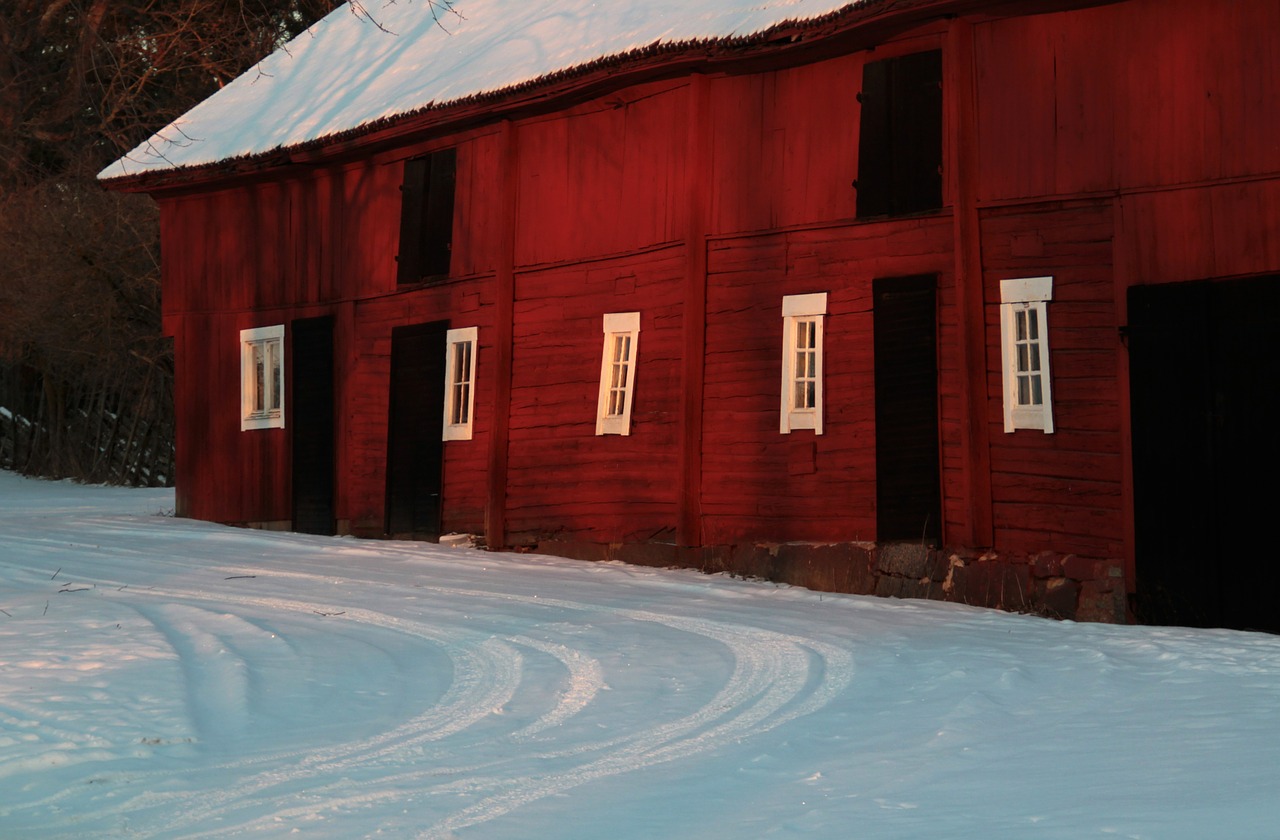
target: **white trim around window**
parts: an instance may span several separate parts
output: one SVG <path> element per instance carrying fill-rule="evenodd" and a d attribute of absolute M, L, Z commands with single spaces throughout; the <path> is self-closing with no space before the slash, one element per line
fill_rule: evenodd
<path fill-rule="evenodd" d="M 1009 434 L 1018 429 L 1031 429 L 1054 433 L 1047 314 L 1047 302 L 1052 299 L 1053 278 L 1048 276 L 1002 280 L 1000 314 L 1003 388 L 1004 430 Z"/>
<path fill-rule="evenodd" d="M 284 324 L 240 330 L 241 384 L 241 430 L 285 428 L 284 359 Z"/>
<path fill-rule="evenodd" d="M 604 341 L 602 355 L 596 429 L 596 435 L 629 435 L 634 394 L 634 382 L 640 325 L 640 312 L 606 313 L 603 319 Z"/>
<path fill-rule="evenodd" d="M 785 296 L 782 303 L 783 333 L 780 417 L 780 432 L 785 434 L 802 429 L 812 429 L 817 436 L 823 434 L 823 372 L 824 362 L 823 343 L 824 323 L 827 306 L 827 292 Z"/>
<path fill-rule="evenodd" d="M 448 329 L 446 336 L 446 350 L 443 440 L 471 440 L 473 431 L 475 383 L 475 368 L 478 344 L 478 327 Z"/>

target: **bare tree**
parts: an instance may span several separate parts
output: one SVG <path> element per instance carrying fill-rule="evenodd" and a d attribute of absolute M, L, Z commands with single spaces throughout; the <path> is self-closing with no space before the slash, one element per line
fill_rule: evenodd
<path fill-rule="evenodd" d="M 134 484 L 168 484 L 172 474 L 172 352 L 160 334 L 158 229 L 154 205 L 146 196 L 107 194 L 94 181 L 95 172 L 229 81 L 344 0 L 10 0 L 0 5 L 0 465 L 35 474 Z"/>

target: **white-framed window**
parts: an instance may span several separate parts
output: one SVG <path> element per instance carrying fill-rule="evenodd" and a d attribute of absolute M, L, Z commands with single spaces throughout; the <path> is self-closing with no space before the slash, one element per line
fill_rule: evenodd
<path fill-rule="evenodd" d="M 640 328 L 640 312 L 605 314 L 603 320 L 604 342 L 603 346 L 596 430 L 597 435 L 617 434 L 629 436 L 634 391 L 635 361 L 637 357 L 638 335 Z"/>
<path fill-rule="evenodd" d="M 1007 434 L 1019 429 L 1037 429 L 1047 433 L 1054 432 L 1047 317 L 1047 302 L 1052 299 L 1052 276 L 1002 280 L 1000 309 L 1004 412 L 1004 429 Z"/>
<path fill-rule="evenodd" d="M 240 330 L 241 364 L 241 430 L 272 428 L 283 428 L 285 423 L 284 364 L 284 324 Z"/>
<path fill-rule="evenodd" d="M 478 344 L 478 327 L 448 329 L 446 336 L 446 367 L 444 409 L 443 440 L 472 440 L 475 381 L 475 363 Z"/>
<path fill-rule="evenodd" d="M 799 429 L 811 429 L 818 435 L 823 434 L 823 327 L 827 304 L 827 292 L 810 294 L 785 296 L 782 303 L 783 327 L 783 343 L 780 422 L 780 432 L 785 434 Z"/>

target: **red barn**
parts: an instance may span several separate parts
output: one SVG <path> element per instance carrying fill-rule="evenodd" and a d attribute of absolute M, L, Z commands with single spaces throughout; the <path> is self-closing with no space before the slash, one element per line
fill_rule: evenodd
<path fill-rule="evenodd" d="M 861 0 L 682 0 L 609 4 L 455 0 L 453 14 L 418 0 L 375 11 L 376 25 L 345 8 L 103 173 L 109 187 L 151 193 L 161 208 L 165 329 L 176 340 L 179 514 L 256 527 L 431 540 L 450 531 L 480 535 L 487 546 L 750 574 L 829 590 L 944 599 L 1093 620 L 1144 620 L 1280 630 L 1277 566 L 1267 555 L 1280 452 L 1270 424 L 1280 398 L 1280 105 L 1280 5 L 1273 0 Z"/>

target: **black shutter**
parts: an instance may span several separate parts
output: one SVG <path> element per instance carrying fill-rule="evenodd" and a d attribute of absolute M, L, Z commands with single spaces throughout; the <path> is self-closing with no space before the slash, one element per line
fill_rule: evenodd
<path fill-rule="evenodd" d="M 429 278 L 446 276 L 450 273 L 456 174 L 456 150 L 451 148 L 407 161 L 402 189 L 402 208 L 398 273 L 398 283 L 417 283 Z"/>
<path fill-rule="evenodd" d="M 935 50 L 864 64 L 862 92 L 858 95 L 861 107 L 857 193 L 857 216 L 862 217 L 905 214 L 936 209 L 942 207 L 942 132 L 941 51 Z"/>
<path fill-rule="evenodd" d="M 424 276 L 422 230 L 429 158 L 419 158 L 406 161 L 402 188 L 402 207 L 397 279 L 399 283 L 416 283 Z"/>
<path fill-rule="evenodd" d="M 864 65 L 862 90 L 858 97 L 861 105 L 857 191 L 857 216 L 864 217 L 886 215 L 890 212 L 891 170 L 890 163 L 891 157 L 888 86 L 889 67 L 887 61 L 876 61 Z"/>
<path fill-rule="evenodd" d="M 940 50 L 905 56 L 897 60 L 892 72 L 892 105 L 890 117 L 894 167 L 890 213 L 900 214 L 936 209 L 942 206 L 942 105 L 941 82 L 942 63 Z"/>
<path fill-rule="evenodd" d="M 422 231 L 423 245 L 425 253 L 425 275 L 442 276 L 449 274 L 450 268 L 456 172 L 456 150 L 451 148 L 437 152 L 429 156 L 430 168 Z"/>

